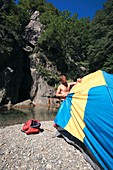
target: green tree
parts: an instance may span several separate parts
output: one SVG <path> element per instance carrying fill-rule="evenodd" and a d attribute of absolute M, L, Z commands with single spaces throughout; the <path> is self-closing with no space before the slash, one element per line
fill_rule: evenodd
<path fill-rule="evenodd" d="M 67 11 L 61 12 L 55 10 L 54 12 L 49 10 L 48 13 L 46 10 L 46 13 L 42 14 L 41 19 L 45 25 L 45 30 L 40 39 L 38 43 L 38 45 L 46 54 L 49 58 L 50 59 L 55 62 L 59 71 L 63 72 L 67 72 L 69 78 L 76 77 L 74 78 L 78 77 L 78 74 L 82 76 L 88 71 L 86 70 L 85 72 L 81 70 L 81 66 L 82 67 L 86 65 L 84 61 L 87 59 L 87 48 L 89 41 L 89 37 L 88 35 L 89 31 L 90 23 L 89 19 L 83 18 L 85 19 L 78 20 L 78 17 L 76 13 L 72 16 L 70 16 L 70 12 Z M 47 21 L 46 17 L 50 18 Z"/>
<path fill-rule="evenodd" d="M 8 58 L 14 56 L 14 55 L 16 56 L 17 55 L 17 51 L 20 50 L 22 42 L 21 41 L 21 37 L 19 33 L 20 28 L 20 24 L 17 14 L 16 16 L 17 7 L 13 0 L 8 0 L 10 1 L 4 0 L 5 1 L 0 0 L 0 40 L 1 44 L 0 49 L 0 63 L 4 63 L 4 61 L 8 61 Z"/>
<path fill-rule="evenodd" d="M 112 66 L 113 60 L 113 21 L 112 23 L 113 19 L 113 0 L 108 0 L 104 5 L 104 6 L 103 10 L 98 11 L 92 22 L 92 24 L 90 32 L 90 44 L 88 48 L 88 52 L 89 68 L 90 72 L 100 69 L 102 69 L 109 72 L 113 72 L 113 64 Z"/>

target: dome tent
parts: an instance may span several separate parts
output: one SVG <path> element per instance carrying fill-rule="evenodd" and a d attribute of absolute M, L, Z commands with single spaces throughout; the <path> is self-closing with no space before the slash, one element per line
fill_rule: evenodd
<path fill-rule="evenodd" d="M 54 122 L 63 129 L 69 134 L 71 135 L 71 139 L 73 138 L 72 137 L 77 139 L 82 144 L 83 144 L 86 149 L 94 159 L 95 160 L 94 164 L 99 164 L 101 168 L 107 170 L 107 169 L 112 170 L 113 168 L 113 113 L 113 75 L 100 70 L 86 76 L 82 78 L 82 83 L 79 83 L 73 87 L 68 95 L 61 105 L 58 112 Z M 93 165 L 94 168 L 97 165 Z"/>

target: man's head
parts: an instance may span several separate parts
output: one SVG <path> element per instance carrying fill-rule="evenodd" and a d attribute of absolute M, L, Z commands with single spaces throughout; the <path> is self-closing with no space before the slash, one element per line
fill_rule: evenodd
<path fill-rule="evenodd" d="M 62 83 L 67 83 L 67 80 L 65 75 L 61 75 L 60 79 Z"/>

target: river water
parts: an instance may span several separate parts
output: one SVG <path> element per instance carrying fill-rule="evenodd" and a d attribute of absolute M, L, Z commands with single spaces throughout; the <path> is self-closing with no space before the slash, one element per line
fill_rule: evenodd
<path fill-rule="evenodd" d="M 9 109 L 11 110 L 5 109 L 0 109 L 0 127 L 8 126 L 12 125 L 25 123 L 27 120 L 31 119 L 35 119 L 41 121 L 45 121 L 54 120 L 55 117 L 57 113 L 58 109 L 58 108 L 42 106 L 37 106 L 33 108 L 19 109 L 21 108 L 17 109 Z"/>

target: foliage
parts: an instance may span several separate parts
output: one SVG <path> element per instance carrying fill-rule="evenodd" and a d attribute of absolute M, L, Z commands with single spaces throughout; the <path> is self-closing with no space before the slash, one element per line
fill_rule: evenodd
<path fill-rule="evenodd" d="M 49 58 L 51 60 L 56 63 L 57 67 L 57 69 L 61 71 L 63 73 L 67 72 L 67 76 L 72 78 L 76 78 L 81 75 L 76 74 L 79 72 L 80 74 L 80 61 L 84 61 L 87 57 L 86 54 L 88 42 L 88 32 L 90 24 L 90 20 L 85 18 L 78 21 L 77 14 L 75 14 L 72 16 L 69 15 L 71 14 L 67 11 L 64 12 L 54 13 L 54 14 L 50 12 L 41 16 L 41 20 L 45 23 L 47 24 L 45 28 L 45 30 L 40 39 L 37 46 L 41 47 L 46 54 Z M 48 15 L 49 17 L 49 21 L 45 22 Z M 82 73 L 85 74 L 85 73 L 81 71 Z"/>
<path fill-rule="evenodd" d="M 34 50 L 35 51 L 41 51 L 57 68 L 58 72 L 62 73 L 66 73 L 69 79 L 76 79 L 77 77 L 81 77 L 87 74 L 87 73 L 102 69 L 111 73 L 113 69 L 113 11 L 113 0 L 108 0 L 104 5 L 103 10 L 98 11 L 92 21 L 90 21 L 90 18 L 85 18 L 79 19 L 77 14 L 72 15 L 67 11 L 62 12 L 57 9 L 50 3 L 45 0 L 20 0 L 18 5 L 15 4 L 13 0 L 0 0 L 0 40 L 1 44 L 0 51 L 0 63 L 4 63 L 4 59 L 7 59 L 12 56 L 16 57 L 18 51 L 19 51 L 18 56 L 20 54 L 25 43 L 23 40 L 23 36 L 26 25 L 29 23 L 31 15 L 37 10 L 40 12 L 40 20 L 43 24 L 44 30 Z M 55 77 L 57 80 L 57 75 L 53 75 L 44 68 L 40 67 L 42 68 L 38 68 L 44 77 Z"/>
<path fill-rule="evenodd" d="M 113 14 L 113 0 L 108 0 L 104 5 L 104 9 L 99 11 L 98 11 L 92 22 L 90 32 L 90 44 L 88 48 L 88 52 L 89 70 L 91 72 L 100 69 L 102 69 L 108 72 L 113 72 L 113 51 Z"/>
<path fill-rule="evenodd" d="M 16 12 L 17 8 L 15 4 L 12 0 L 6 1 L 8 0 L 0 0 L 0 40 L 1 44 L 0 49 L 0 64 L 5 64 L 5 62 L 8 62 L 10 57 L 16 56 L 20 54 L 21 56 L 21 47 L 22 41 L 20 33 L 19 35 L 20 28 L 20 24 L 17 14 L 16 16 Z M 20 53 L 18 52 L 19 50 L 20 52 Z"/>

